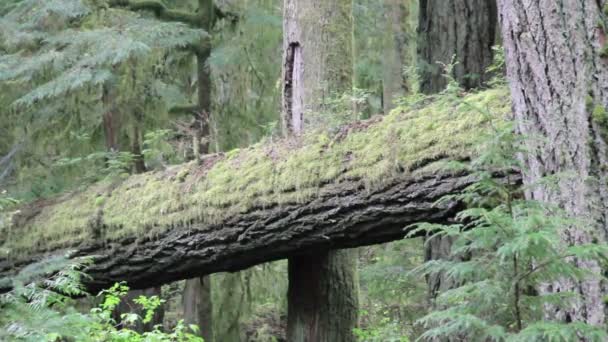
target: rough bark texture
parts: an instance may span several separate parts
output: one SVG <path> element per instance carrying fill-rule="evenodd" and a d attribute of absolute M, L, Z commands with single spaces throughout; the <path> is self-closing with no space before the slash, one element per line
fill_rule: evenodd
<path fill-rule="evenodd" d="M 604 241 L 608 226 L 607 150 L 606 146 L 608 91 L 608 62 L 601 50 L 605 45 L 605 18 L 601 13 L 607 1 L 500 0 L 499 9 L 514 111 L 520 132 L 528 138 L 528 153 L 523 157 L 527 168 L 523 179 L 526 184 L 537 184 L 526 193 L 528 198 L 558 204 L 574 217 L 594 228 L 592 234 L 573 228 L 563 238 L 571 244 L 582 244 L 597 240 Z M 546 310 L 549 318 L 565 321 L 582 321 L 594 324 L 603 324 L 605 320 L 602 285 L 597 278 L 578 283 L 558 282 L 546 285 L 543 290 L 549 292 L 573 291 L 583 298 L 566 310 Z M 601 268 L 594 262 L 571 260 L 579 267 L 599 273 Z M 536 181 L 548 175 L 559 175 L 556 188 Z"/>
<path fill-rule="evenodd" d="M 296 258 L 291 258 L 289 262 L 288 317 L 287 335 L 289 341 L 355 341 L 351 331 L 347 336 L 344 332 L 350 332 L 357 321 L 358 298 L 344 294 L 358 293 L 358 281 L 356 269 L 357 264 L 356 250 L 342 250 L 308 255 Z M 348 317 L 342 317 L 343 314 L 348 314 Z M 344 310 L 345 306 L 350 310 Z"/>
<path fill-rule="evenodd" d="M 322 116 L 315 120 L 315 114 L 322 112 L 327 99 L 334 95 L 351 91 L 353 76 L 352 26 L 352 0 L 284 0 L 284 36 L 283 43 L 284 55 L 283 78 L 283 127 L 286 135 L 300 135 L 306 127 L 322 124 Z M 357 253 L 335 250 L 295 256 L 289 259 L 288 321 L 287 340 L 295 342 L 355 341 L 353 332 L 358 320 Z"/>
<path fill-rule="evenodd" d="M 109 287 L 119 281 L 127 281 L 132 288 L 145 288 L 222 271 L 236 271 L 261 263 L 286 258 L 292 255 L 308 252 L 368 245 L 401 239 L 406 233 L 403 228 L 410 224 L 423 221 L 444 222 L 451 220 L 459 204 L 454 202 L 438 205 L 434 203 L 444 195 L 457 193 L 473 182 L 474 178 L 466 174 L 429 173 L 397 179 L 372 191 L 366 190 L 363 182 L 357 181 L 327 184 L 319 188 L 317 197 L 303 204 L 289 204 L 261 207 L 253 207 L 248 211 L 215 224 L 195 225 L 188 229 L 177 227 L 153 237 L 142 238 L 138 240 L 134 237 L 111 243 L 92 243 L 73 248 L 72 256 L 96 255 L 96 262 L 86 271 L 93 278 L 87 283 L 89 290 L 94 291 Z M 26 265 L 51 256 L 47 254 L 32 254 L 30 258 L 12 262 L 6 259 L 0 260 L 0 277 L 9 276 Z M 56 251 L 53 255 L 62 255 L 66 251 Z"/>
<path fill-rule="evenodd" d="M 485 69 L 491 64 L 493 56 L 491 47 L 495 44 L 496 20 L 496 0 L 420 0 L 418 53 L 421 76 L 421 91 L 425 93 L 435 93 L 444 89 L 447 83 L 442 66 L 437 63 L 451 64 L 454 55 L 458 64 L 454 67 L 453 76 L 464 88 L 468 89 L 478 87 L 486 80 Z"/>
<path fill-rule="evenodd" d="M 184 320 L 187 325 L 193 324 L 199 327 L 201 334 L 205 342 L 213 342 L 214 338 L 212 326 L 212 316 L 213 308 L 211 296 L 211 280 L 209 276 L 197 278 L 187 280 L 183 292 L 183 296 Z"/>
<path fill-rule="evenodd" d="M 328 99 L 336 94 L 340 95 L 351 90 L 353 69 L 352 54 L 352 5 L 350 0 L 284 0 L 284 30 L 283 49 L 284 53 L 283 78 L 283 125 L 285 134 L 300 134 L 305 126 L 313 121 L 314 115 L 309 115 L 320 112 Z"/>
<path fill-rule="evenodd" d="M 409 91 L 408 87 L 407 78 L 405 77 L 403 68 L 412 65 L 412 61 L 408 49 L 408 40 L 410 39 L 408 29 L 409 10 L 411 5 L 409 1 L 399 0 L 386 0 L 384 5 L 385 11 L 386 34 L 384 37 L 384 44 L 385 48 L 383 56 L 383 108 L 386 115 L 395 107 L 394 102 L 395 98 L 406 95 Z"/>

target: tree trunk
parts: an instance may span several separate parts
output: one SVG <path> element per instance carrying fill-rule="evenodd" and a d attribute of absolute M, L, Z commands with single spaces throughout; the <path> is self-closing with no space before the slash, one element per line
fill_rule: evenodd
<path fill-rule="evenodd" d="M 602 13 L 607 1 L 561 1 L 499 0 L 499 11 L 502 23 L 502 35 L 506 52 L 507 71 L 518 129 L 527 139 L 527 152 L 524 156 L 524 183 L 530 186 L 526 193 L 527 198 L 557 204 L 573 217 L 592 227 L 592 231 L 585 231 L 572 227 L 564 238 L 569 244 L 582 244 L 594 241 L 605 241 L 605 235 L 608 230 L 608 166 L 606 141 L 608 129 L 608 117 L 606 109 L 608 104 L 608 62 L 605 57 L 606 20 Z M 548 318 L 566 322 L 579 321 L 600 325 L 605 321 L 602 284 L 597 277 L 578 283 L 563 281 L 547 284 L 541 290 L 547 293 L 573 291 L 583 298 L 564 310 L 546 310 Z M 600 266 L 595 262 L 571 260 L 580 268 L 600 274 Z M 538 181 L 548 175 L 561 175 L 553 185 Z"/>
<path fill-rule="evenodd" d="M 211 46 L 202 40 L 201 47 L 197 53 L 197 80 L 198 110 L 195 114 L 194 121 L 193 149 L 194 159 L 201 163 L 203 156 L 209 153 L 210 139 L 211 86 L 211 73 L 207 63 L 211 53 Z M 186 280 L 183 296 L 184 318 L 186 323 L 198 325 L 201 335 L 206 342 L 213 342 L 213 317 L 211 291 L 211 279 L 209 275 L 203 277 Z M 215 9 L 213 0 L 199 0 L 198 4 L 201 23 L 201 27 L 210 33 L 215 24 Z"/>
<path fill-rule="evenodd" d="M 315 253 L 289 259 L 288 319 L 287 334 L 288 341 L 356 341 L 351 332 L 357 323 L 358 299 L 358 285 L 356 249 Z"/>
<path fill-rule="evenodd" d="M 141 147 L 141 132 L 139 127 L 140 123 L 139 118 L 137 118 L 136 122 L 133 123 L 133 127 L 131 141 L 131 152 L 133 155 L 133 173 L 137 174 L 146 172 L 146 167 L 144 158 Z"/>
<path fill-rule="evenodd" d="M 311 124 L 311 114 L 317 114 L 323 110 L 328 100 L 335 96 L 352 90 L 353 61 L 352 56 L 352 5 L 350 0 L 331 0 L 327 1 L 317 0 L 284 0 L 284 31 L 283 48 L 284 54 L 283 77 L 283 119 L 284 133 L 298 135 L 302 133 L 306 123 Z"/>
<path fill-rule="evenodd" d="M 327 101 L 332 97 L 352 90 L 353 61 L 352 40 L 352 0 L 284 0 L 284 33 L 283 98 L 283 122 L 284 132 L 289 135 L 300 135 L 306 127 L 314 124 L 310 114 L 322 112 Z M 352 251 L 325 251 L 291 257 L 289 262 L 288 324 L 287 339 L 293 342 L 319 342 L 354 341 L 353 329 L 357 326 L 358 304 L 358 286 L 356 254 Z"/>
<path fill-rule="evenodd" d="M 496 20 L 496 0 L 420 0 L 418 53 L 421 82 L 420 88 L 423 93 L 436 93 L 444 89 L 447 84 L 443 68 L 439 63 L 447 64 L 451 63 L 454 56 L 457 62 L 451 75 L 466 89 L 478 87 L 488 78 L 485 73 L 486 68 L 492 63 L 493 56 L 491 47 L 495 44 Z"/>
<path fill-rule="evenodd" d="M 408 22 L 410 1 L 404 0 L 385 0 L 384 8 L 385 12 L 384 14 L 387 34 L 384 37 L 384 44 L 385 48 L 383 56 L 383 105 L 384 113 L 387 114 L 395 107 L 394 102 L 395 98 L 401 96 L 405 96 L 409 90 L 408 83 L 403 70 L 404 66 L 410 66 L 412 63 L 408 49 L 409 27 Z"/>
<path fill-rule="evenodd" d="M 211 297 L 211 280 L 209 276 L 204 277 L 196 278 L 187 280 L 183 292 L 184 322 L 189 325 L 193 324 L 198 326 L 200 330 L 200 336 L 203 337 L 205 342 L 213 342 L 212 317 L 213 307 Z"/>

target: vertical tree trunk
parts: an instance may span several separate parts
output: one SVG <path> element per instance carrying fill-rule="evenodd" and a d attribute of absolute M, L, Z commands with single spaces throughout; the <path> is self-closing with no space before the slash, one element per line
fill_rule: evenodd
<path fill-rule="evenodd" d="M 524 182 L 530 186 L 525 194 L 528 198 L 557 204 L 573 217 L 593 228 L 590 233 L 573 227 L 563 238 L 571 244 L 582 244 L 597 240 L 604 241 L 608 226 L 608 166 L 606 141 L 608 129 L 608 61 L 602 50 L 606 43 L 606 17 L 602 14 L 607 1 L 499 0 L 499 11 L 502 24 L 502 35 L 506 52 L 507 71 L 518 129 L 527 139 L 527 152 L 523 157 L 525 163 Z M 578 283 L 563 281 L 547 284 L 542 290 L 549 293 L 572 291 L 583 297 L 565 310 L 547 310 L 547 317 L 567 322 L 578 321 L 601 325 L 605 320 L 602 285 L 598 277 Z M 595 262 L 571 260 L 580 268 L 599 273 L 601 267 Z M 557 175 L 557 187 L 538 182 L 543 176 Z"/>
<path fill-rule="evenodd" d="M 447 64 L 451 63 L 454 56 L 456 64 L 451 75 L 466 89 L 477 87 L 483 84 L 490 75 L 486 75 L 485 71 L 492 62 L 493 58 L 492 47 L 496 41 L 497 15 L 496 0 L 420 0 L 418 36 L 418 60 L 421 78 L 420 91 L 429 94 L 438 93 L 446 87 L 447 79 L 444 75 L 444 71 L 440 63 Z M 439 236 L 425 242 L 425 261 L 451 259 L 452 238 Z M 439 274 L 427 278 L 427 297 L 430 305 L 434 306 L 437 295 L 453 286 L 443 275 Z"/>
<path fill-rule="evenodd" d="M 199 111 L 195 114 L 194 123 L 193 148 L 194 157 L 200 164 L 202 155 L 209 153 L 210 139 L 211 86 L 211 73 L 207 63 L 211 53 L 211 47 L 202 40 L 201 47 L 197 53 L 197 90 Z M 206 276 L 198 278 L 187 279 L 182 298 L 184 310 L 184 319 L 186 323 L 198 325 L 202 336 L 206 342 L 213 342 L 214 338 L 212 329 L 213 323 L 213 309 L 211 293 L 211 276 Z M 201 27 L 210 33 L 215 23 L 214 0 L 198 0 L 199 13 L 201 17 Z"/>
<path fill-rule="evenodd" d="M 435 93 L 444 89 L 447 83 L 443 69 L 437 62 L 449 64 L 455 55 L 457 64 L 454 68 L 452 76 L 466 89 L 478 87 L 486 80 L 485 70 L 492 62 L 493 56 L 491 47 L 495 44 L 496 20 L 496 0 L 420 0 L 419 19 L 419 30 L 418 50 L 421 81 L 421 91 L 425 93 Z"/>
<path fill-rule="evenodd" d="M 131 152 L 133 155 L 133 173 L 141 173 L 146 172 L 145 162 L 141 147 L 141 132 L 139 127 L 140 123 L 138 118 L 137 122 L 134 123 L 133 126 L 131 141 Z"/>
<path fill-rule="evenodd" d="M 307 255 L 302 257 L 294 257 L 289 259 L 288 271 L 289 275 L 287 340 L 295 342 L 305 341 L 310 342 L 355 341 L 352 330 L 356 327 L 358 304 L 358 279 L 356 271 L 357 267 L 355 250 L 340 250 Z"/>
<path fill-rule="evenodd" d="M 408 47 L 408 31 L 409 1 L 405 0 L 385 0 L 384 7 L 384 14 L 386 26 L 386 34 L 384 37 L 383 72 L 383 101 L 384 113 L 387 114 L 394 108 L 394 101 L 396 97 L 403 96 L 409 92 L 407 80 L 404 74 L 404 66 L 412 65 L 407 47 Z"/>
<path fill-rule="evenodd" d="M 187 280 L 184 288 L 183 295 L 184 320 L 186 324 L 193 324 L 198 326 L 202 336 L 206 342 L 213 342 L 212 317 L 211 284 L 209 276 L 204 277 Z"/>
<path fill-rule="evenodd" d="M 308 113 L 322 111 L 327 100 L 333 95 L 351 91 L 353 70 L 352 47 L 352 0 L 284 0 L 284 33 L 283 98 L 283 122 L 284 132 L 289 135 L 300 135 L 305 127 L 311 124 Z M 358 285 L 355 250 L 326 251 L 289 258 L 288 319 L 287 340 L 291 342 L 322 342 L 355 341 L 353 330 L 357 325 L 358 295 Z"/>
<path fill-rule="evenodd" d="M 107 152 L 111 152 L 118 151 L 118 124 L 113 101 L 112 99 L 113 93 L 112 95 L 110 91 L 109 86 L 104 85 L 102 91 L 102 100 L 105 112 L 102 117 L 102 122 L 104 135 L 105 147 Z"/>

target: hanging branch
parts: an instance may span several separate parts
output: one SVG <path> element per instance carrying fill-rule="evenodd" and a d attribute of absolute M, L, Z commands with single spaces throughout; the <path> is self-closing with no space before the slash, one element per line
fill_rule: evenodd
<path fill-rule="evenodd" d="M 125 7 L 133 11 L 146 10 L 152 11 L 161 20 L 173 22 L 179 22 L 187 24 L 197 28 L 201 27 L 201 19 L 199 14 L 178 10 L 168 9 L 161 1 L 155 0 L 110 0 L 109 5 L 115 7 Z"/>

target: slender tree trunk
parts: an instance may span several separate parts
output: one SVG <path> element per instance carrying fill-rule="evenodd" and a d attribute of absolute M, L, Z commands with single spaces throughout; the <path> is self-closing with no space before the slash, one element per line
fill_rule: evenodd
<path fill-rule="evenodd" d="M 608 230 L 608 166 L 606 141 L 608 130 L 608 61 L 602 50 L 606 43 L 606 18 L 602 13 L 607 1 L 500 0 L 498 4 L 506 53 L 507 71 L 512 96 L 514 113 L 520 133 L 527 137 L 527 153 L 522 157 L 525 163 L 524 182 L 528 185 L 527 198 L 557 204 L 573 217 L 594 229 L 585 232 L 573 226 L 563 238 L 570 244 L 582 244 L 594 241 L 605 241 L 605 235 Z M 602 284 L 598 277 L 579 282 L 559 281 L 543 286 L 542 291 L 549 293 L 572 291 L 583 297 L 565 309 L 547 308 L 547 318 L 566 322 L 579 321 L 600 325 L 605 321 Z M 602 272 L 596 262 L 571 260 L 580 268 L 597 273 Z M 558 175 L 555 186 L 537 182 L 547 175 Z"/>
<path fill-rule="evenodd" d="M 119 124 L 117 121 L 117 116 L 115 112 L 114 104 L 112 99 L 112 95 L 108 86 L 104 85 L 102 91 L 102 100 L 104 107 L 105 111 L 102 117 L 102 122 L 104 135 L 105 147 L 107 152 L 118 151 L 118 128 Z"/>
<path fill-rule="evenodd" d="M 384 44 L 385 48 L 383 56 L 383 103 L 384 113 L 387 114 L 394 108 L 394 101 L 396 97 L 407 95 L 409 88 L 404 72 L 404 67 L 412 64 L 407 47 L 409 35 L 408 28 L 408 19 L 410 2 L 407 0 L 385 0 L 384 7 L 384 14 L 387 34 L 384 37 Z"/>
<path fill-rule="evenodd" d="M 283 122 L 284 132 L 289 135 L 300 135 L 306 127 L 312 125 L 309 114 L 321 112 L 327 100 L 334 95 L 351 91 L 353 74 L 352 49 L 352 0 L 284 0 L 284 27 L 283 104 Z M 321 342 L 354 341 L 353 329 L 357 326 L 358 302 L 358 284 L 355 249 L 335 251 L 321 251 L 317 253 L 291 257 L 289 263 L 288 319 L 287 340 L 291 342 Z"/>
<path fill-rule="evenodd" d="M 211 73 L 207 63 L 211 53 L 211 47 L 202 40 L 201 48 L 197 53 L 197 88 L 199 110 L 195 113 L 194 124 L 193 147 L 194 158 L 200 163 L 203 155 L 209 153 L 210 139 L 211 86 Z M 184 318 L 186 323 L 198 325 L 202 336 L 206 342 L 213 342 L 213 309 L 211 293 L 211 276 L 202 277 L 186 280 L 183 296 Z M 215 24 L 214 0 L 198 0 L 202 28 L 210 32 Z"/>
<path fill-rule="evenodd" d="M 146 172 L 145 162 L 141 147 L 141 132 L 139 126 L 140 124 L 139 121 L 134 123 L 132 132 L 131 143 L 131 152 L 133 155 L 134 160 L 133 161 L 133 173 L 141 173 Z"/>
<path fill-rule="evenodd" d="M 496 0 L 420 0 L 419 19 L 419 30 L 418 50 L 421 81 L 421 91 L 425 93 L 435 93 L 444 89 L 447 83 L 442 66 L 437 63 L 450 64 L 454 56 L 457 63 L 454 68 L 452 76 L 466 89 L 478 87 L 486 80 L 485 70 L 492 62 L 493 56 L 491 47 L 495 44 L 496 20 Z"/>

